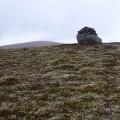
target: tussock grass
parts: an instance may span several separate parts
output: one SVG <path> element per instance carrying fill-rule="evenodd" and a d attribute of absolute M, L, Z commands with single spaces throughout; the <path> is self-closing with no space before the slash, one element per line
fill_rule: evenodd
<path fill-rule="evenodd" d="M 91 45 L 80 45 L 76 44 L 68 45 L 62 45 L 49 47 L 37 48 L 10 49 L 6 50 L 0 50 L 0 119 L 3 120 L 41 120 L 106 120 L 120 120 L 120 43 L 113 43 L 111 44 Z"/>

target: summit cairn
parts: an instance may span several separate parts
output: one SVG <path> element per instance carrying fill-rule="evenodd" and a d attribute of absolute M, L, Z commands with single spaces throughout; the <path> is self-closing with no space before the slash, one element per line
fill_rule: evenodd
<path fill-rule="evenodd" d="M 79 32 L 78 30 L 77 39 L 77 40 L 79 44 L 83 44 L 88 45 L 86 44 L 90 45 L 94 44 L 98 44 L 102 43 L 102 42 L 101 38 L 99 38 L 96 32 L 93 28 L 87 27 L 82 28 Z"/>

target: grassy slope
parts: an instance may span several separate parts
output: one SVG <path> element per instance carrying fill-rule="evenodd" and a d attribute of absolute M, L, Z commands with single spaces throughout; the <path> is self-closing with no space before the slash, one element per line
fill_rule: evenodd
<path fill-rule="evenodd" d="M 63 45 L 51 47 L 36 48 L 22 49 L 4 50 L 0 50 L 0 120 L 21 120 L 25 119 L 32 120 L 48 120 L 46 119 L 55 120 L 120 120 L 120 44 L 113 44 L 89 46 L 83 46 L 73 44 L 75 45 Z"/>

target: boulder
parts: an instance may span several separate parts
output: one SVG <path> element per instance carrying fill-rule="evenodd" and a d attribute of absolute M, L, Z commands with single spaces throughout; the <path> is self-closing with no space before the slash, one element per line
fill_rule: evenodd
<path fill-rule="evenodd" d="M 83 28 L 79 31 L 78 32 L 77 36 L 77 40 L 79 44 L 98 44 L 102 43 L 102 42 L 101 38 L 99 38 L 96 32 L 93 28 L 85 27 Z"/>

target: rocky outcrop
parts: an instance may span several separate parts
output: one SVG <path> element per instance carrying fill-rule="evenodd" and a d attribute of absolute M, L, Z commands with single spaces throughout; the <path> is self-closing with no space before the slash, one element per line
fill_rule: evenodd
<path fill-rule="evenodd" d="M 96 32 L 93 28 L 85 27 L 83 28 L 79 31 L 78 32 L 77 36 L 77 40 L 79 44 L 98 44 L 102 43 L 102 41 L 100 37 L 99 38 Z"/>

